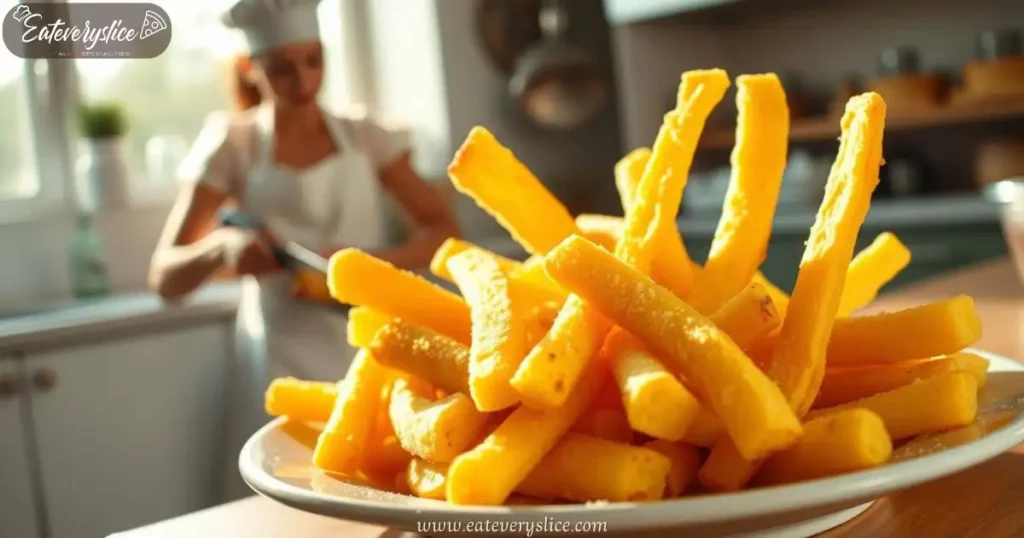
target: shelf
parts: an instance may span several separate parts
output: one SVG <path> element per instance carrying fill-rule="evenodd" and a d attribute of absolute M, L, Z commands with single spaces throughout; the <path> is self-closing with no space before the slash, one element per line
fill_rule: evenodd
<path fill-rule="evenodd" d="M 886 132 L 920 129 L 936 126 L 964 124 L 1024 117 L 1024 98 L 1008 98 L 1004 100 L 981 101 L 957 104 L 925 111 L 917 111 L 900 114 L 891 114 L 886 121 Z M 840 136 L 839 118 L 823 118 L 802 119 L 793 121 L 790 130 L 790 142 L 804 142 L 825 140 Z M 734 127 L 728 128 L 711 128 L 703 134 L 700 145 L 700 149 L 727 149 L 733 146 L 735 139 Z"/>

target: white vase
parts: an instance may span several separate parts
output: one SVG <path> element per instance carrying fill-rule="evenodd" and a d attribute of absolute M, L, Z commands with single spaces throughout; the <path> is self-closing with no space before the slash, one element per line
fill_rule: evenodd
<path fill-rule="evenodd" d="M 85 139 L 84 144 L 84 151 L 78 162 L 77 188 L 80 207 L 85 210 L 91 212 L 107 209 L 123 208 L 130 203 L 130 175 L 124 141 L 121 137 L 102 139 Z"/>

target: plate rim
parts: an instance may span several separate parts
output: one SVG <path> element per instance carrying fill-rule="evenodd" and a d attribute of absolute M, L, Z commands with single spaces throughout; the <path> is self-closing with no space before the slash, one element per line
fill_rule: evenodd
<path fill-rule="evenodd" d="M 407 525 L 429 519 L 442 520 L 539 521 L 546 517 L 567 521 L 605 521 L 611 528 L 623 530 L 722 523 L 784 513 L 817 506 L 834 505 L 878 498 L 889 492 L 905 489 L 979 465 L 1024 442 L 1024 412 L 1015 419 L 983 438 L 932 454 L 871 469 L 826 478 L 730 493 L 720 493 L 646 503 L 604 503 L 527 506 L 466 506 L 427 500 L 414 506 L 381 501 L 347 498 L 303 489 L 286 483 L 263 471 L 252 456 L 257 441 L 285 421 L 283 417 L 276 418 L 262 427 L 248 439 L 239 455 L 239 470 L 244 481 L 257 493 L 292 507 L 324 515 L 362 522 Z M 1009 367 L 1001 370 L 1024 372 L 1024 364 L 994 353 L 969 348 L 964 350 Z M 809 504 L 807 498 L 818 499 Z"/>

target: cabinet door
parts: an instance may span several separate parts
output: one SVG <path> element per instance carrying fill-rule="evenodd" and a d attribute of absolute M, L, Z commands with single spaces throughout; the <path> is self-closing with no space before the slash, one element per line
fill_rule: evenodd
<path fill-rule="evenodd" d="M 37 512 L 31 470 L 28 450 L 31 431 L 25 427 L 28 408 L 24 404 L 24 378 L 20 361 L 0 359 L 0 536 L 35 538 L 40 535 L 37 523 Z"/>
<path fill-rule="evenodd" d="M 228 326 L 218 324 L 124 338 L 37 354 L 24 359 L 34 390 L 32 404 L 40 456 L 42 481 L 51 538 L 72 538 L 102 536 L 205 508 L 214 503 L 215 465 L 219 454 L 228 334 Z"/>

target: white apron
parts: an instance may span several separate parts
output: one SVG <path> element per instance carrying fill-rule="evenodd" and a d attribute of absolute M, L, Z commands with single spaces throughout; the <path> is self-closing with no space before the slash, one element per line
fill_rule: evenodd
<path fill-rule="evenodd" d="M 231 392 L 227 430 L 229 464 L 225 501 L 252 494 L 237 475 L 237 456 L 246 438 L 269 419 L 264 411 L 263 394 L 271 379 L 287 375 L 308 380 L 337 381 L 343 377 L 355 352 L 346 341 L 346 317 L 321 305 L 305 303 L 291 298 L 291 274 L 279 274 L 266 277 L 244 279 L 236 326 L 235 353 L 236 364 L 231 369 Z M 317 251 L 330 247 L 377 248 L 383 241 L 383 204 L 377 175 L 367 155 L 354 144 L 349 132 L 338 118 L 325 114 L 324 118 L 338 152 L 304 170 L 296 171 L 273 162 L 274 116 L 272 107 L 264 106 L 257 111 L 258 149 L 240 200 L 241 209 L 266 223 L 275 234 L 285 240 L 292 240 Z"/>

